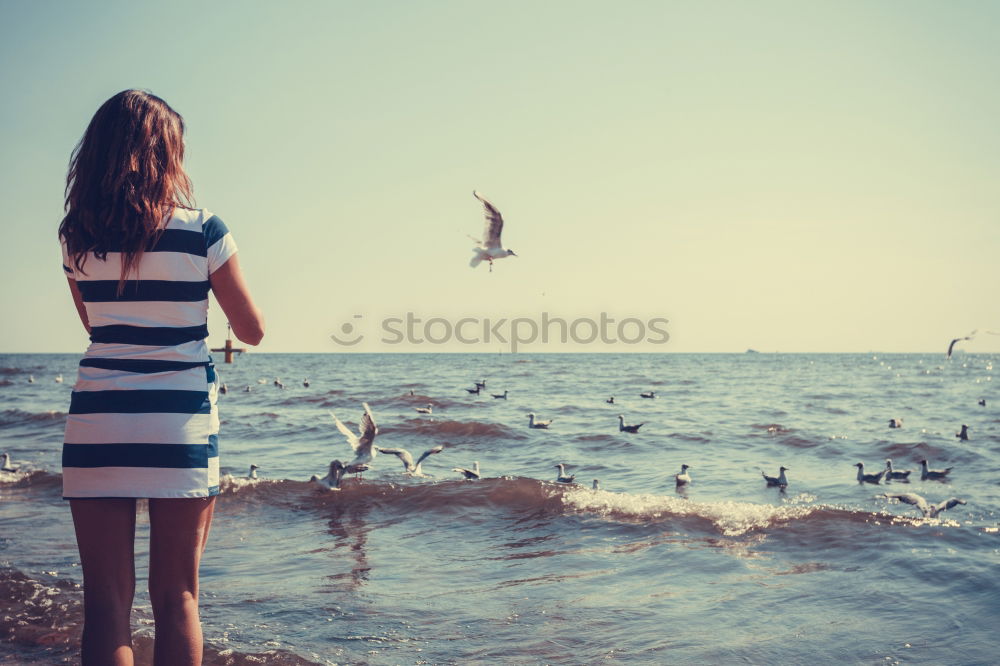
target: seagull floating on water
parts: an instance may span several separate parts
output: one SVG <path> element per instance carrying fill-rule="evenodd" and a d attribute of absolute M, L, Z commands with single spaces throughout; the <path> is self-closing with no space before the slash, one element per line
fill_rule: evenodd
<path fill-rule="evenodd" d="M 477 383 L 475 388 L 471 389 L 467 388 L 465 389 L 468 393 L 472 394 L 479 395 L 481 390 Z"/>
<path fill-rule="evenodd" d="M 419 407 L 415 408 L 415 412 L 422 414 L 433 414 L 433 408 L 432 404 L 428 403 L 427 407 Z"/>
<path fill-rule="evenodd" d="M 656 397 L 654 391 L 647 391 L 649 392 L 640 393 L 640 398 L 652 399 Z"/>
<path fill-rule="evenodd" d="M 644 423 L 629 425 L 625 424 L 623 415 L 619 414 L 618 416 L 619 422 L 619 432 L 637 433 L 639 429 Z"/>
<path fill-rule="evenodd" d="M 538 421 L 535 420 L 535 413 L 529 413 L 529 427 L 535 429 L 548 429 L 552 422 L 552 420 Z"/>
<path fill-rule="evenodd" d="M 979 406 L 981 406 L 985 407 L 986 405 L 986 400 L 984 399 L 980 399 L 978 402 Z"/>
<path fill-rule="evenodd" d="M 374 417 L 367 403 L 362 403 L 364 410 L 359 428 L 359 435 L 356 435 L 331 412 L 336 425 L 351 447 L 355 454 L 355 458 L 344 467 L 347 472 L 360 474 L 361 470 L 356 468 L 363 466 L 367 469 L 368 464 L 372 462 L 379 448 L 372 446 L 378 430 Z"/>
<path fill-rule="evenodd" d="M 7 472 L 15 472 L 19 470 L 19 466 L 12 466 L 10 462 L 10 456 L 8 452 L 4 452 L 0 455 L 0 459 L 2 459 L 2 464 L 0 464 L 0 471 Z"/>
<path fill-rule="evenodd" d="M 475 190 L 473 195 L 483 203 L 486 221 L 482 240 L 470 237 L 478 245 L 472 249 L 474 253 L 469 265 L 475 269 L 484 259 L 489 262 L 490 272 L 492 272 L 493 261 L 510 256 L 517 256 L 514 251 L 502 247 L 501 235 L 504 223 L 501 213 L 488 201 Z"/>
<path fill-rule="evenodd" d="M 908 480 L 908 476 L 911 474 L 912 470 L 893 470 L 891 459 L 886 459 L 886 463 L 885 478 L 888 480 Z"/>
<path fill-rule="evenodd" d="M 220 386 L 219 391 L 222 394 L 227 394 L 228 392 L 228 388 L 226 383 L 222 383 Z"/>
<path fill-rule="evenodd" d="M 452 471 L 460 473 L 468 480 L 476 480 L 480 478 L 480 467 L 478 461 L 474 461 L 473 465 L 473 469 L 457 468 L 453 468 Z"/>
<path fill-rule="evenodd" d="M 889 428 L 903 428 L 903 421 L 901 418 L 897 419 L 898 418 L 893 418 L 889 420 Z"/>
<path fill-rule="evenodd" d="M 967 425 L 963 424 L 960 432 L 954 435 L 962 441 L 968 441 L 969 439 L 968 432 L 969 428 Z"/>
<path fill-rule="evenodd" d="M 674 475 L 675 481 L 676 486 L 680 486 L 685 485 L 691 482 L 691 477 L 688 471 L 690 467 L 686 464 L 682 464 L 680 473 Z"/>
<path fill-rule="evenodd" d="M 503 394 L 491 394 L 492 398 L 496 399 L 500 399 L 507 400 L 508 396 L 508 390 L 504 390 Z"/>
<path fill-rule="evenodd" d="M 921 480 L 925 480 L 929 479 L 934 480 L 944 480 L 953 468 L 952 466 L 941 470 L 937 470 L 929 469 L 927 460 L 925 459 L 920 461 L 921 467 Z"/>
<path fill-rule="evenodd" d="M 782 465 L 779 469 L 779 475 L 776 477 L 772 477 L 768 476 L 761 471 L 762 475 L 768 486 L 787 487 L 788 484 L 785 472 L 790 470 Z"/>
<path fill-rule="evenodd" d="M 64 382 L 64 378 L 62 374 L 58 374 L 55 378 L 55 382 L 58 383 L 62 383 Z"/>
<path fill-rule="evenodd" d="M 554 466 L 560 470 L 556 478 L 556 482 L 561 483 L 569 484 L 574 483 L 575 475 L 566 476 L 565 471 L 565 466 L 562 462 Z"/>
<path fill-rule="evenodd" d="M 412 456 L 408 450 L 400 448 L 391 448 L 377 447 L 380 453 L 393 455 L 397 456 L 402 463 L 405 471 L 413 476 L 425 476 L 422 472 L 421 466 L 423 461 L 430 456 L 442 452 L 445 446 L 439 445 L 423 452 L 415 463 Z"/>
<path fill-rule="evenodd" d="M 261 468 L 255 464 L 250 464 L 249 471 L 247 477 L 249 479 L 258 479 L 257 470 Z"/>
<path fill-rule="evenodd" d="M 308 388 L 310 387 L 310 380 L 307 378 L 303 380 L 303 387 Z"/>
<path fill-rule="evenodd" d="M 28 383 L 35 383 L 35 378 L 32 376 L 34 375 L 29 375 L 28 379 Z"/>
<path fill-rule="evenodd" d="M 483 380 L 475 382 L 475 386 L 481 390 L 485 390 L 487 381 L 488 380 L 484 379 Z"/>
<path fill-rule="evenodd" d="M 251 385 L 247 384 L 244 390 L 244 392 L 251 392 L 252 390 L 252 389 Z"/>
<path fill-rule="evenodd" d="M 880 483 L 887 470 L 881 470 L 875 474 L 864 474 L 864 465 L 861 461 L 853 465 L 859 469 L 856 476 L 858 483 L 866 482 L 867 483 Z"/>
<path fill-rule="evenodd" d="M 281 382 L 280 378 L 276 378 L 273 383 L 274 385 L 275 386 L 281 389 L 285 389 L 285 385 Z"/>
<path fill-rule="evenodd" d="M 933 505 L 929 504 L 922 496 L 914 493 L 901 493 L 899 494 L 885 494 L 880 496 L 889 499 L 894 499 L 917 507 L 921 512 L 924 517 L 935 518 L 941 513 L 958 505 L 966 505 L 967 501 L 953 497 Z"/>
<path fill-rule="evenodd" d="M 614 396 L 610 396 L 605 402 L 608 404 L 614 404 L 615 402 Z"/>

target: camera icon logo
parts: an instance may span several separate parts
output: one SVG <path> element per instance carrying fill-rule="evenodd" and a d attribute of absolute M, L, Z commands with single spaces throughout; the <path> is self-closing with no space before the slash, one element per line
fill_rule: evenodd
<path fill-rule="evenodd" d="M 335 332 L 329 336 L 337 343 L 342 346 L 353 346 L 361 342 L 365 336 L 359 332 L 354 339 L 341 339 Z M 354 323 L 347 321 L 340 326 L 340 332 L 345 336 L 355 335 L 356 327 Z M 352 319 L 362 319 L 362 314 L 355 314 Z"/>

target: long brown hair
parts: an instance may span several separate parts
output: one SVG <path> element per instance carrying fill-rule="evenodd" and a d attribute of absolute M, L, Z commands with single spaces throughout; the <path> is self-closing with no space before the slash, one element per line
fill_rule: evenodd
<path fill-rule="evenodd" d="M 136 269 L 143 253 L 155 243 L 161 232 L 161 221 L 177 206 L 189 207 L 193 200 L 191 183 L 183 168 L 183 118 L 162 99 L 148 92 L 133 89 L 123 91 L 108 99 L 97 111 L 71 155 L 65 193 L 65 215 L 58 229 L 76 269 L 82 273 L 87 254 L 91 252 L 103 262 L 109 251 L 121 253 L 121 273 L 117 293 L 122 294 L 127 276 Z"/>

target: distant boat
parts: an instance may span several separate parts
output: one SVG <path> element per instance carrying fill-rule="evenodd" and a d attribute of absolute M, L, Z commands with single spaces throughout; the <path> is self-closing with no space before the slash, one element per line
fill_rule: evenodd
<path fill-rule="evenodd" d="M 750 354 L 754 354 L 761 353 L 756 350 L 751 348 L 748 348 L 745 353 Z"/>

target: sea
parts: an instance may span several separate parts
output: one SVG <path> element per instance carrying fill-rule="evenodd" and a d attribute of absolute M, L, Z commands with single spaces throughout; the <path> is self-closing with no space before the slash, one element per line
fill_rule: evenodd
<path fill-rule="evenodd" d="M 248 354 L 217 366 L 229 392 L 220 396 L 222 489 L 201 571 L 201 611 L 208 664 L 995 664 L 1000 662 L 1000 398 L 994 378 L 1000 354 L 936 354 Z M 68 503 L 61 498 L 60 449 L 78 356 L 58 354 L 0 354 L 0 447 L 20 469 L 0 476 L 0 664 L 77 664 L 82 620 L 82 580 Z M 348 474 L 338 492 L 308 481 L 352 454 L 330 413 L 355 428 L 368 402 L 380 429 L 375 444 L 420 452 L 441 445 L 423 464 L 424 477 L 408 476 L 394 455 L 380 454 L 360 479 Z M 153 624 L 146 584 L 148 518 L 140 502 L 134 627 L 137 664 L 151 664 Z M 927 519 L 917 508 L 879 495 L 916 492 L 933 504 L 955 496 L 967 502 Z M 871 474 L 885 467 L 914 470 L 907 481 L 858 482 L 857 461 Z M 934 469 L 952 468 L 945 481 L 921 480 L 922 458 Z M 788 487 L 768 487 L 761 473 L 774 476 L 786 466 Z M 468 481 L 452 468 L 468 468 L 479 461 L 482 478 Z M 690 466 L 691 483 L 678 489 L 673 475 Z M 529 429 L 528 414 L 553 422 L 548 429 Z M 618 414 L 629 424 L 643 424 L 638 433 L 619 432 Z M 559 462 L 576 482 L 556 483 Z M 466 391 L 484 379 L 487 387 L 477 395 Z M 259 466 L 258 480 L 247 479 L 251 463 Z M 955 436 L 965 423 L 969 440 Z"/>

